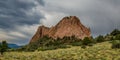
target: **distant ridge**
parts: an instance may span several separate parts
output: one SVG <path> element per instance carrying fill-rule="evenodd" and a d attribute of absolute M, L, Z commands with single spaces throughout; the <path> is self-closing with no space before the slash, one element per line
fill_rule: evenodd
<path fill-rule="evenodd" d="M 21 46 L 16 45 L 18 44 L 13 44 L 9 43 L 8 46 L 8 47 L 13 48 L 20 48 Z"/>

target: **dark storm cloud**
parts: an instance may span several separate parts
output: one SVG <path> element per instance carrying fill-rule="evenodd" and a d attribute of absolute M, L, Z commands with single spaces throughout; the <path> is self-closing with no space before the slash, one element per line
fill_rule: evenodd
<path fill-rule="evenodd" d="M 1 35 L 0 40 L 1 43 L 1 40 L 5 40 L 9 43 L 13 43 L 21 45 L 23 44 L 27 44 L 28 42 L 31 38 L 37 28 L 37 26 L 39 23 L 40 19 L 43 19 L 44 17 L 42 13 L 37 11 L 36 12 L 36 8 L 39 4 L 39 6 L 44 6 L 44 1 L 42 0 L 0 0 L 0 37 Z"/>
<path fill-rule="evenodd" d="M 34 14 L 29 16 L 29 14 L 28 15 L 25 13 L 31 13 L 33 12 L 27 12 L 30 10 L 37 5 L 33 2 L 29 2 L 29 0 L 24 1 L 24 0 L 23 1 L 19 0 L 0 0 L 0 28 L 10 28 L 14 26 L 15 25 L 22 25 L 26 24 L 30 25 L 39 23 L 39 21 L 42 17 L 43 18 L 45 17 L 41 14 L 35 13 L 33 13 Z M 41 0 L 37 0 L 35 1 L 40 1 L 38 2 L 42 5 L 44 5 L 44 2 Z"/>
<path fill-rule="evenodd" d="M 43 0 L 38 0 L 36 1 L 40 3 L 39 4 L 44 6 L 45 4 Z"/>

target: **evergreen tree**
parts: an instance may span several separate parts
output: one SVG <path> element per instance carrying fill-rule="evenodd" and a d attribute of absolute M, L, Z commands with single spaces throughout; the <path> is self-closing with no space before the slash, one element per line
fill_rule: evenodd
<path fill-rule="evenodd" d="M 99 35 L 96 39 L 97 42 L 103 42 L 104 41 L 104 37 L 101 35 Z"/>
<path fill-rule="evenodd" d="M 83 41 L 82 42 L 83 45 L 87 45 L 93 42 L 89 39 L 91 38 L 85 37 Z"/>
<path fill-rule="evenodd" d="M 116 48 L 120 48 L 120 40 L 113 40 L 112 43 L 112 48 L 115 49 Z"/>
<path fill-rule="evenodd" d="M 119 34 L 115 36 L 115 40 L 120 40 L 120 34 Z"/>
<path fill-rule="evenodd" d="M 111 33 L 111 35 L 115 36 L 116 35 L 120 34 L 120 31 L 118 29 L 114 29 Z"/>
<path fill-rule="evenodd" d="M 0 55 L 1 53 L 2 47 L 0 43 Z"/>
<path fill-rule="evenodd" d="M 8 45 L 6 41 L 2 41 L 2 43 L 0 47 L 1 47 L 0 50 L 1 54 L 3 55 L 4 52 L 7 51 L 8 47 Z"/>

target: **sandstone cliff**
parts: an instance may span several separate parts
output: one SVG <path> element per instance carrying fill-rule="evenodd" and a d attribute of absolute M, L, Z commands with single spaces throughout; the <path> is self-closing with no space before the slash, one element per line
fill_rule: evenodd
<path fill-rule="evenodd" d="M 32 42 L 36 41 L 40 38 L 47 35 L 47 36 L 51 37 L 55 39 L 59 37 L 59 38 L 63 38 L 65 36 L 73 36 L 73 35 L 78 38 L 81 39 L 83 39 L 85 37 L 90 37 L 91 31 L 90 33 L 90 29 L 86 27 L 80 22 L 79 18 L 78 18 L 75 16 L 71 16 L 69 17 L 64 17 L 58 24 L 53 27 L 49 28 L 44 26 L 40 26 L 37 31 L 36 33 L 32 38 L 30 42 Z"/>

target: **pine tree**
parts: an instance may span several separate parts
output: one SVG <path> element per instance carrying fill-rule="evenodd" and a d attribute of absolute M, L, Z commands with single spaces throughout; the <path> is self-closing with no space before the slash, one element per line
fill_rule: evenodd
<path fill-rule="evenodd" d="M 85 37 L 83 41 L 82 42 L 83 45 L 87 45 L 93 42 L 89 39 L 91 38 Z"/>
<path fill-rule="evenodd" d="M 115 36 L 116 35 L 120 34 L 120 31 L 118 29 L 114 29 L 111 33 L 111 35 Z"/>
<path fill-rule="evenodd" d="M 2 41 L 2 44 L 0 46 L 0 51 L 3 56 L 3 54 L 6 50 L 7 52 L 8 46 L 8 45 L 6 41 Z"/>
<path fill-rule="evenodd" d="M 96 39 L 97 42 L 99 43 L 104 41 L 104 37 L 101 35 L 99 35 Z"/>

